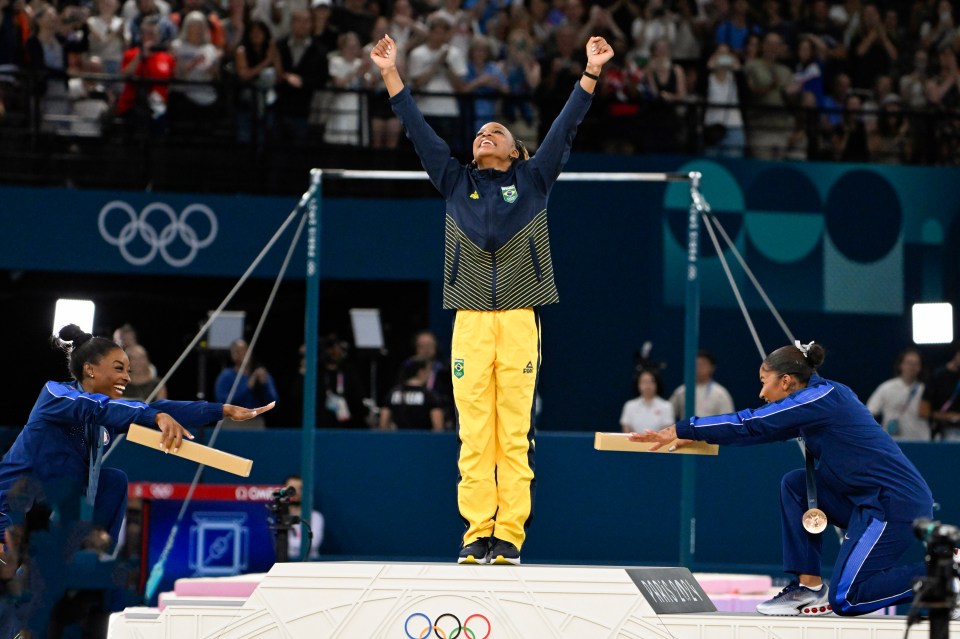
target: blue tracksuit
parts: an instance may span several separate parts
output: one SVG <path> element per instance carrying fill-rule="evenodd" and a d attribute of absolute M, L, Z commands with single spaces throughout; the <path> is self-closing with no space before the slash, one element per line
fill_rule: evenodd
<path fill-rule="evenodd" d="M 847 530 L 833 574 L 830 598 L 835 613 L 855 616 L 912 599 L 911 583 L 925 572 L 924 564 L 897 565 L 897 561 L 915 542 L 911 524 L 916 517 L 932 517 L 932 494 L 921 474 L 847 386 L 813 375 L 807 387 L 762 407 L 725 415 L 691 418 L 677 424 L 677 437 L 719 444 L 746 445 L 801 437 L 818 462 L 815 473 L 819 508 L 827 514 L 831 524 Z M 809 534 L 802 528 L 801 517 L 807 507 L 804 469 L 786 474 L 781 487 L 784 570 L 790 573 L 820 575 L 822 536 Z"/>
<path fill-rule="evenodd" d="M 125 433 L 131 423 L 153 426 L 158 413 L 168 413 L 187 429 L 222 419 L 222 404 L 199 402 L 156 401 L 148 405 L 137 401 L 113 400 L 104 395 L 82 392 L 77 382 L 49 382 L 44 385 L 24 427 L 0 464 L 0 511 L 10 514 L 11 518 L 0 518 L 0 537 L 10 521 L 22 516 L 33 505 L 38 487 L 48 491 L 66 486 L 75 494 L 87 486 L 90 470 L 91 433 L 100 433 L 100 426 L 106 430 L 105 438 L 111 440 L 119 433 Z M 123 472 L 113 469 L 102 469 L 94 507 L 94 521 L 104 526 L 116 540 L 125 511 L 127 480 Z M 15 497 L 10 494 L 13 484 L 22 478 L 35 479 L 33 487 Z"/>

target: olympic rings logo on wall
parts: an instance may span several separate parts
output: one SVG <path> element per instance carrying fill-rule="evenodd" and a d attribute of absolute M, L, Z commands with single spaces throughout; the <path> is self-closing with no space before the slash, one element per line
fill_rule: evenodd
<path fill-rule="evenodd" d="M 142 209 L 138 215 L 132 206 L 122 200 L 113 200 L 102 207 L 98 219 L 98 227 L 102 238 L 110 244 L 118 247 L 123 258 L 132 265 L 141 266 L 149 263 L 155 258 L 158 252 L 166 263 L 173 267 L 179 268 L 189 265 L 195 258 L 199 250 L 212 244 L 218 233 L 218 224 L 216 216 L 208 206 L 197 203 L 191 204 L 182 210 L 179 217 L 170 206 L 161 202 L 154 202 Z M 206 217 L 209 227 L 206 237 L 200 239 L 196 230 L 188 223 L 190 218 L 195 212 Z M 115 236 L 107 228 L 107 218 L 114 211 L 125 214 L 128 218 Z M 176 257 L 169 252 L 170 245 L 178 239 L 189 248 L 188 252 L 183 257 Z M 144 255 L 136 255 L 131 252 L 130 246 L 138 237 L 149 248 Z M 154 211 L 166 217 L 166 224 L 158 229 L 147 219 Z"/>
<path fill-rule="evenodd" d="M 457 616 L 451 613 L 443 613 L 433 621 L 424 613 L 417 612 L 409 615 L 405 621 L 404 628 L 406 636 L 410 639 L 426 639 L 432 635 L 439 639 L 489 639 L 492 629 L 489 619 L 482 614 L 476 613 L 469 615 L 462 624 Z M 471 625 L 472 620 L 477 627 L 475 630 Z M 479 634 L 484 628 L 485 624 L 485 634 Z M 415 619 L 420 619 L 415 623 L 410 623 Z"/>

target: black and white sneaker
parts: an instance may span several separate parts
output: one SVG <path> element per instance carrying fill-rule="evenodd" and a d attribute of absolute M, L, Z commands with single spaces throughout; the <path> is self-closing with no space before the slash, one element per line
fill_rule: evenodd
<path fill-rule="evenodd" d="M 490 564 L 505 565 L 520 565 L 520 550 L 512 543 L 495 537 L 492 537 L 486 563 Z"/>
<path fill-rule="evenodd" d="M 776 596 L 758 605 L 757 610 L 760 614 L 778 616 L 815 616 L 831 614 L 832 610 L 828 597 L 829 590 L 827 585 L 823 584 L 820 590 L 816 591 L 806 587 L 794 580 Z"/>
<path fill-rule="evenodd" d="M 480 537 L 472 542 L 463 546 L 460 551 L 458 557 L 458 564 L 482 564 L 487 563 L 487 556 L 490 546 L 490 537 Z"/>

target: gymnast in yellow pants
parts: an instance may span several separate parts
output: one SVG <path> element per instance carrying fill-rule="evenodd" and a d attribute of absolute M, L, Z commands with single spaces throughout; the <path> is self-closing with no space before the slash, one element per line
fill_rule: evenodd
<path fill-rule="evenodd" d="M 449 147 L 426 122 L 409 90 L 404 86 L 396 66 L 397 46 L 388 34 L 371 49 L 371 59 L 381 71 L 393 110 L 403 125 L 432 183 L 446 200 L 445 255 L 443 307 L 457 310 L 451 351 L 454 395 L 460 444 L 458 506 L 467 527 L 457 562 L 520 564 L 520 552 L 532 511 L 534 480 L 533 406 L 540 365 L 540 331 L 537 307 L 557 302 L 547 225 L 547 198 L 567 159 L 577 128 L 590 106 L 602 65 L 615 55 L 603 37 L 591 37 L 586 44 L 587 67 L 533 157 L 505 126 L 493 121 L 482 126 L 473 141 L 473 162 L 464 166 L 451 156 Z"/>

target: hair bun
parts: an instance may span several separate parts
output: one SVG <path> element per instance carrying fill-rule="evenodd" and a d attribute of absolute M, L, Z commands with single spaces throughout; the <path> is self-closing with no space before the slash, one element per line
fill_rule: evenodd
<path fill-rule="evenodd" d="M 819 344 L 815 343 L 810 345 L 806 356 L 808 364 L 814 369 L 819 368 L 824 362 L 826 353 L 824 348 Z"/>
<path fill-rule="evenodd" d="M 61 340 L 72 342 L 74 350 L 76 348 L 93 337 L 92 335 L 83 331 L 80 327 L 75 324 L 69 324 L 60 329 L 58 335 Z"/>

